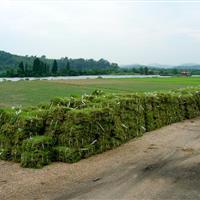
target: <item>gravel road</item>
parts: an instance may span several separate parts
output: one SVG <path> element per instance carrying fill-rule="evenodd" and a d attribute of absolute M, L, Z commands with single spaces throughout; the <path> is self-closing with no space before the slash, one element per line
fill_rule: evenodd
<path fill-rule="evenodd" d="M 45 200 L 88 199 L 123 199 L 146 200 L 156 200 L 160 199 L 167 200 L 180 200 L 189 199 L 193 200 L 200 199 L 200 118 L 189 120 L 171 125 L 158 130 L 147 133 L 142 137 L 132 140 L 116 149 L 97 155 L 74 164 L 54 163 L 39 170 L 21 168 L 18 164 L 10 162 L 0 161 L 0 199 L 3 200 L 34 200 L 38 199 Z"/>

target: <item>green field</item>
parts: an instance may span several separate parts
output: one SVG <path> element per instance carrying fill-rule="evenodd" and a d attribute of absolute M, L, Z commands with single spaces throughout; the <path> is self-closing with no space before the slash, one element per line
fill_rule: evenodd
<path fill-rule="evenodd" d="M 7 107 L 21 105 L 25 106 L 32 105 L 36 105 L 40 103 L 44 103 L 57 96 L 62 96 L 60 97 L 75 95 L 89 94 L 96 89 L 100 89 L 106 92 L 118 93 L 121 92 L 140 92 L 159 91 L 163 91 L 190 86 L 196 86 L 200 85 L 200 78 L 184 77 L 178 78 L 137 78 L 131 79 L 102 79 L 86 80 L 48 81 L 47 80 L 41 81 L 27 81 L 9 82 L 7 81 L 0 83 L 0 107 Z"/>

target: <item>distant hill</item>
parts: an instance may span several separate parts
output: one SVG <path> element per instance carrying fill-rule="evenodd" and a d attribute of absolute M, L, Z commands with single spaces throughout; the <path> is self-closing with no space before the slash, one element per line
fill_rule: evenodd
<path fill-rule="evenodd" d="M 140 64 L 136 64 L 122 65 L 119 67 L 124 68 L 136 68 L 136 69 L 141 67 L 145 68 L 144 67 L 152 68 L 165 69 L 174 69 L 172 68 L 181 69 L 196 70 L 200 70 L 200 64 L 190 63 L 179 65 L 175 66 L 171 65 L 157 64 L 156 63 L 154 64 L 144 65 Z"/>
<path fill-rule="evenodd" d="M 73 59 L 66 57 L 65 58 L 57 59 L 56 60 L 58 64 L 58 67 L 61 68 L 65 67 L 69 64 L 73 69 L 82 70 L 105 70 L 109 69 L 118 68 L 118 64 L 114 63 L 110 63 L 110 62 L 104 59 L 97 60 L 97 61 L 93 59 L 82 59 L 84 58 Z M 0 70 L 3 71 L 7 70 L 8 69 L 16 69 L 18 66 L 20 62 L 22 62 L 30 66 L 33 64 L 34 59 L 38 58 L 36 56 L 25 56 L 15 55 L 4 51 L 0 51 Z M 39 59 L 45 63 L 50 66 L 52 66 L 54 59 L 49 59 L 44 56 L 40 57 L 38 57 Z"/>
<path fill-rule="evenodd" d="M 28 57 L 15 55 L 2 51 L 0 51 L 0 69 L 3 70 L 8 68 L 12 68 L 16 67 L 19 63 L 23 61 L 24 62 L 29 63 L 33 61 L 35 59 L 32 57 Z"/>
<path fill-rule="evenodd" d="M 171 67 L 173 66 L 169 65 L 155 64 L 157 63 L 153 64 L 150 64 L 146 65 L 140 64 L 136 64 L 122 65 L 119 67 L 126 68 L 138 68 L 142 67 L 145 68 L 143 67 L 156 68 L 173 68 Z"/>
<path fill-rule="evenodd" d="M 171 65 L 160 64 L 158 63 L 155 63 L 147 65 L 150 67 L 157 68 L 163 68 L 168 69 L 169 68 L 173 68 L 173 66 Z"/>
<path fill-rule="evenodd" d="M 184 64 L 179 66 L 175 67 L 178 69 L 189 69 L 200 70 L 200 64 Z"/>
<path fill-rule="evenodd" d="M 79 71 L 101 71 L 105 71 L 108 73 L 110 73 L 119 69 L 119 68 L 118 64 L 114 63 L 112 63 L 104 59 L 97 60 L 91 59 L 86 59 L 82 58 L 74 59 L 66 57 L 58 59 L 56 59 L 58 67 L 58 71 L 62 71 L 63 70 L 69 65 L 71 70 Z M 51 68 L 55 59 L 50 59 L 45 56 L 38 57 L 34 56 L 22 56 L 9 53 L 4 51 L 0 51 L 0 74 L 7 71 L 11 69 L 16 71 L 20 62 L 23 62 L 23 64 L 28 66 L 29 69 L 32 68 L 34 60 L 38 58 L 50 68 Z M 200 70 L 200 64 L 192 63 L 188 63 L 176 66 L 160 64 L 155 63 L 153 64 L 145 65 L 141 64 L 137 64 L 121 65 L 120 67 L 122 70 L 126 68 L 130 69 L 133 68 L 137 69 L 142 68 L 149 67 L 147 68 L 164 69 L 170 69 L 168 70 L 175 68 L 177 69 Z"/>
<path fill-rule="evenodd" d="M 130 64 L 128 65 L 122 65 L 119 67 L 124 68 L 136 68 L 145 67 L 149 67 L 147 65 L 137 64 Z"/>

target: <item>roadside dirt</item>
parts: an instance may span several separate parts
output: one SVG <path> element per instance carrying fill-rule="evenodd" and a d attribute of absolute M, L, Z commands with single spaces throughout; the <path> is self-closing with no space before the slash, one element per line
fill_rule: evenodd
<path fill-rule="evenodd" d="M 10 162 L 0 161 L 0 200 L 19 200 L 54 199 L 58 200 L 73 199 L 123 199 L 146 200 L 161 199 L 178 200 L 191 199 L 193 200 L 200 199 L 200 118 L 195 119 L 171 125 L 155 131 L 147 133 L 142 137 L 131 141 L 114 150 L 100 154 L 74 164 L 54 163 L 39 170 L 21 168 L 18 164 Z"/>

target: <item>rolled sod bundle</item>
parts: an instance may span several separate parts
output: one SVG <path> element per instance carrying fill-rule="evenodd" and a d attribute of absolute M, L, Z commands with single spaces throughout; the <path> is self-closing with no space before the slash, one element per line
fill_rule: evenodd
<path fill-rule="evenodd" d="M 130 139 L 141 135 L 146 131 L 145 126 L 145 118 L 144 103 L 144 99 L 142 95 L 140 96 L 139 96 L 136 95 L 128 98 L 120 98 L 118 104 L 118 111 L 116 111 L 116 113 L 119 117 L 122 124 L 123 124 L 124 130 L 126 134 L 127 139 Z"/>
<path fill-rule="evenodd" d="M 82 156 L 81 151 L 77 149 L 64 146 L 57 146 L 53 148 L 54 155 L 55 159 L 55 161 L 59 161 L 69 163 L 73 163 L 78 161 L 81 160 Z"/>
<path fill-rule="evenodd" d="M 13 138 L 14 135 L 16 130 L 15 125 L 15 123 L 18 117 L 14 111 L 10 110 L 8 111 L 1 111 L 0 114 L 0 159 L 5 160 L 12 160 L 12 154 Z"/>
<path fill-rule="evenodd" d="M 171 93 L 158 93 L 157 96 L 158 100 L 159 98 L 159 103 L 158 107 L 159 115 L 157 121 L 159 121 L 159 128 L 172 123 L 183 120 L 184 118 L 182 110 L 182 108 L 180 108 L 179 103 L 178 97 L 175 94 Z"/>
<path fill-rule="evenodd" d="M 86 95 L 88 94 L 83 95 L 80 97 L 67 97 L 63 98 L 59 97 L 55 97 L 55 98 L 51 100 L 51 105 L 58 106 L 64 106 L 70 108 L 79 109 L 88 107 L 88 104 L 91 102 L 95 101 L 98 97 L 103 95 L 105 93 L 101 90 L 96 90 L 90 95 Z"/>
<path fill-rule="evenodd" d="M 28 115 L 30 116 L 20 116 L 17 121 L 16 120 L 15 126 L 18 127 L 19 131 L 24 132 L 25 135 L 26 133 L 29 137 L 37 135 L 43 134 L 44 130 L 44 118 L 36 116 L 32 116 Z"/>
<path fill-rule="evenodd" d="M 0 159 L 3 160 L 11 160 L 12 159 L 11 154 L 11 149 L 6 147 L 0 147 Z"/>
<path fill-rule="evenodd" d="M 127 140 L 134 137 L 142 135 L 145 131 L 145 120 L 144 115 L 145 117 L 144 106 L 144 95 L 139 95 L 135 94 L 129 95 L 131 94 L 127 94 L 125 95 L 111 95 L 105 96 L 105 95 L 98 98 L 93 102 L 92 101 L 91 107 L 100 108 L 108 108 L 112 110 L 114 116 L 116 116 L 115 121 L 118 117 L 118 124 L 120 124 L 124 130 L 125 134 L 125 140 Z"/>
<path fill-rule="evenodd" d="M 144 110 L 142 106 L 137 104 L 135 100 L 126 99 L 127 101 L 126 103 L 125 100 L 120 104 L 112 102 L 110 108 L 97 108 L 77 110 L 72 110 L 66 114 L 65 121 L 61 126 L 62 133 L 58 137 L 58 141 L 59 145 L 80 149 L 85 149 L 84 153 L 84 157 L 104 151 L 120 145 L 129 139 L 138 136 L 145 131 L 144 124 Z M 133 107 L 126 108 L 128 101 L 133 104 Z M 138 116 L 136 119 L 136 115 Z"/>
<path fill-rule="evenodd" d="M 184 119 L 185 119 L 184 114 L 184 106 L 180 100 L 179 95 L 172 93 L 148 93 L 150 94 L 146 94 L 145 101 L 145 119 L 146 127 L 147 131 L 155 130 L 156 129 L 172 123 L 180 121 Z"/>
<path fill-rule="evenodd" d="M 31 137 L 43 134 L 44 130 L 44 119 L 40 117 L 34 116 L 20 116 L 16 122 L 15 124 L 16 130 L 15 128 L 15 133 L 13 136 L 13 143 L 16 145 L 22 144 L 22 141 Z"/>
<path fill-rule="evenodd" d="M 94 109 L 72 110 L 66 114 L 66 120 L 61 127 L 63 133 L 58 136 L 58 145 L 79 149 L 87 149 L 87 151 L 84 151 L 84 157 L 88 157 L 90 155 L 98 153 L 112 148 L 126 141 L 126 135 L 122 126 L 123 124 L 120 122 L 119 117 L 114 115 L 112 109 L 106 108 L 92 108 Z"/>
<path fill-rule="evenodd" d="M 180 104 L 184 107 L 185 117 L 186 119 L 198 116 L 200 115 L 200 87 L 190 87 L 188 88 L 184 88 L 173 91 L 174 93 L 179 94 L 179 98 Z"/>
<path fill-rule="evenodd" d="M 52 161 L 59 161 L 71 163 L 98 153 L 114 148 L 135 137 L 140 136 L 145 132 L 153 130 L 175 122 L 200 116 L 200 87 L 192 88 L 180 89 L 163 93 L 159 92 L 138 94 L 105 94 L 96 90 L 92 95 L 85 95 L 81 97 L 61 98 L 54 99 L 50 104 L 22 109 L 20 108 L 15 108 L 11 110 L 0 110 L 0 159 L 19 161 L 23 167 L 28 167 L 39 168 L 50 163 Z"/>
<path fill-rule="evenodd" d="M 14 161 L 20 162 L 21 158 L 22 149 L 22 145 L 23 141 L 30 138 L 31 137 L 43 134 L 44 130 L 44 125 L 45 119 L 46 118 L 42 117 L 41 113 L 30 111 L 31 112 L 26 111 L 28 112 L 22 112 L 18 117 L 14 125 L 14 132 L 12 138 L 12 146 L 11 155 Z"/>
<path fill-rule="evenodd" d="M 52 107 L 48 110 L 48 114 L 45 121 L 45 125 L 44 134 L 47 135 L 51 136 L 55 141 L 56 143 L 57 137 L 58 135 L 62 133 L 61 129 L 61 125 L 66 121 L 65 118 L 65 114 L 72 109 L 62 106 L 54 106 L 56 107 Z"/>
<path fill-rule="evenodd" d="M 20 144 L 16 144 L 18 145 L 13 145 L 11 149 L 11 156 L 13 161 L 18 162 L 20 163 L 21 161 L 22 147 L 22 145 Z"/>
<path fill-rule="evenodd" d="M 168 103 L 168 107 L 167 105 L 166 111 L 168 118 L 168 123 L 166 124 L 169 124 L 181 121 L 185 119 L 184 112 L 184 108 L 182 104 L 180 104 L 180 95 L 178 94 L 172 94 L 170 98 L 170 101 Z"/>
<path fill-rule="evenodd" d="M 6 124 L 9 120 L 9 112 L 4 111 L 6 110 L 0 109 L 0 128 L 5 122 Z"/>
<path fill-rule="evenodd" d="M 81 98 L 76 98 L 72 97 L 66 98 L 55 98 L 51 100 L 52 105 L 57 106 L 64 106 L 70 108 L 80 109 L 86 107 L 86 105 L 88 101 L 88 99 L 84 98 L 84 96 Z"/>
<path fill-rule="evenodd" d="M 23 151 L 27 151 L 44 150 L 51 150 L 53 145 L 53 143 L 54 143 L 52 138 L 48 136 L 35 136 L 31 138 L 23 141 L 22 147 Z"/>
<path fill-rule="evenodd" d="M 52 148 L 54 144 L 53 140 L 51 137 L 47 136 L 36 136 L 26 140 L 25 139 L 22 145 L 21 164 L 24 167 L 28 167 L 39 168 L 50 163 L 52 159 Z"/>
<path fill-rule="evenodd" d="M 3 160 L 11 160 L 12 158 L 11 154 L 12 144 L 10 138 L 9 138 L 5 135 L 4 134 L 0 134 L 0 159 Z"/>
<path fill-rule="evenodd" d="M 187 94 L 183 94 L 185 95 L 182 95 L 181 99 L 183 106 L 184 104 L 185 113 L 185 117 L 186 119 L 190 119 L 200 115 L 199 104 L 198 100 L 197 102 L 196 99 L 195 95 Z"/>
<path fill-rule="evenodd" d="M 43 151 L 37 150 L 33 152 L 23 152 L 21 156 L 21 166 L 27 168 L 42 168 L 42 167 L 51 163 L 52 155 L 52 153 L 48 151 Z"/>
<path fill-rule="evenodd" d="M 110 137 L 110 134 L 115 127 L 115 122 L 112 115 L 111 110 L 107 109 L 95 109 L 71 110 L 66 114 L 65 119 L 66 119 L 64 123 L 63 123 L 61 127 L 62 132 L 63 133 L 58 136 L 58 141 L 59 145 L 62 145 L 70 147 L 79 148 L 84 147 L 84 146 L 89 144 L 96 140 L 99 141 L 100 138 L 104 136 L 105 137 Z"/>
<path fill-rule="evenodd" d="M 159 117 L 159 109 L 160 109 L 159 105 L 159 100 L 156 93 L 155 94 L 150 93 L 145 95 L 145 101 L 144 105 L 145 113 L 145 125 L 146 131 L 150 131 L 155 130 L 155 129 L 160 127 L 160 122 L 158 121 Z"/>
<path fill-rule="evenodd" d="M 12 142 L 12 138 L 15 132 L 15 128 L 13 124 L 6 123 L 4 124 L 0 127 L 0 155 L 1 153 L 0 158 L 3 160 L 12 160 L 12 156 L 11 153 L 13 144 Z"/>
<path fill-rule="evenodd" d="M 12 109 L 6 110 L 4 110 L 0 109 L 0 128 L 3 124 L 7 123 L 14 124 L 17 119 L 19 115 L 18 114 L 15 110 L 10 110 Z"/>
<path fill-rule="evenodd" d="M 197 108 L 198 106 L 198 110 L 200 113 L 200 92 L 195 92 L 197 93 L 193 93 L 195 94 L 193 95 L 196 102 Z"/>

